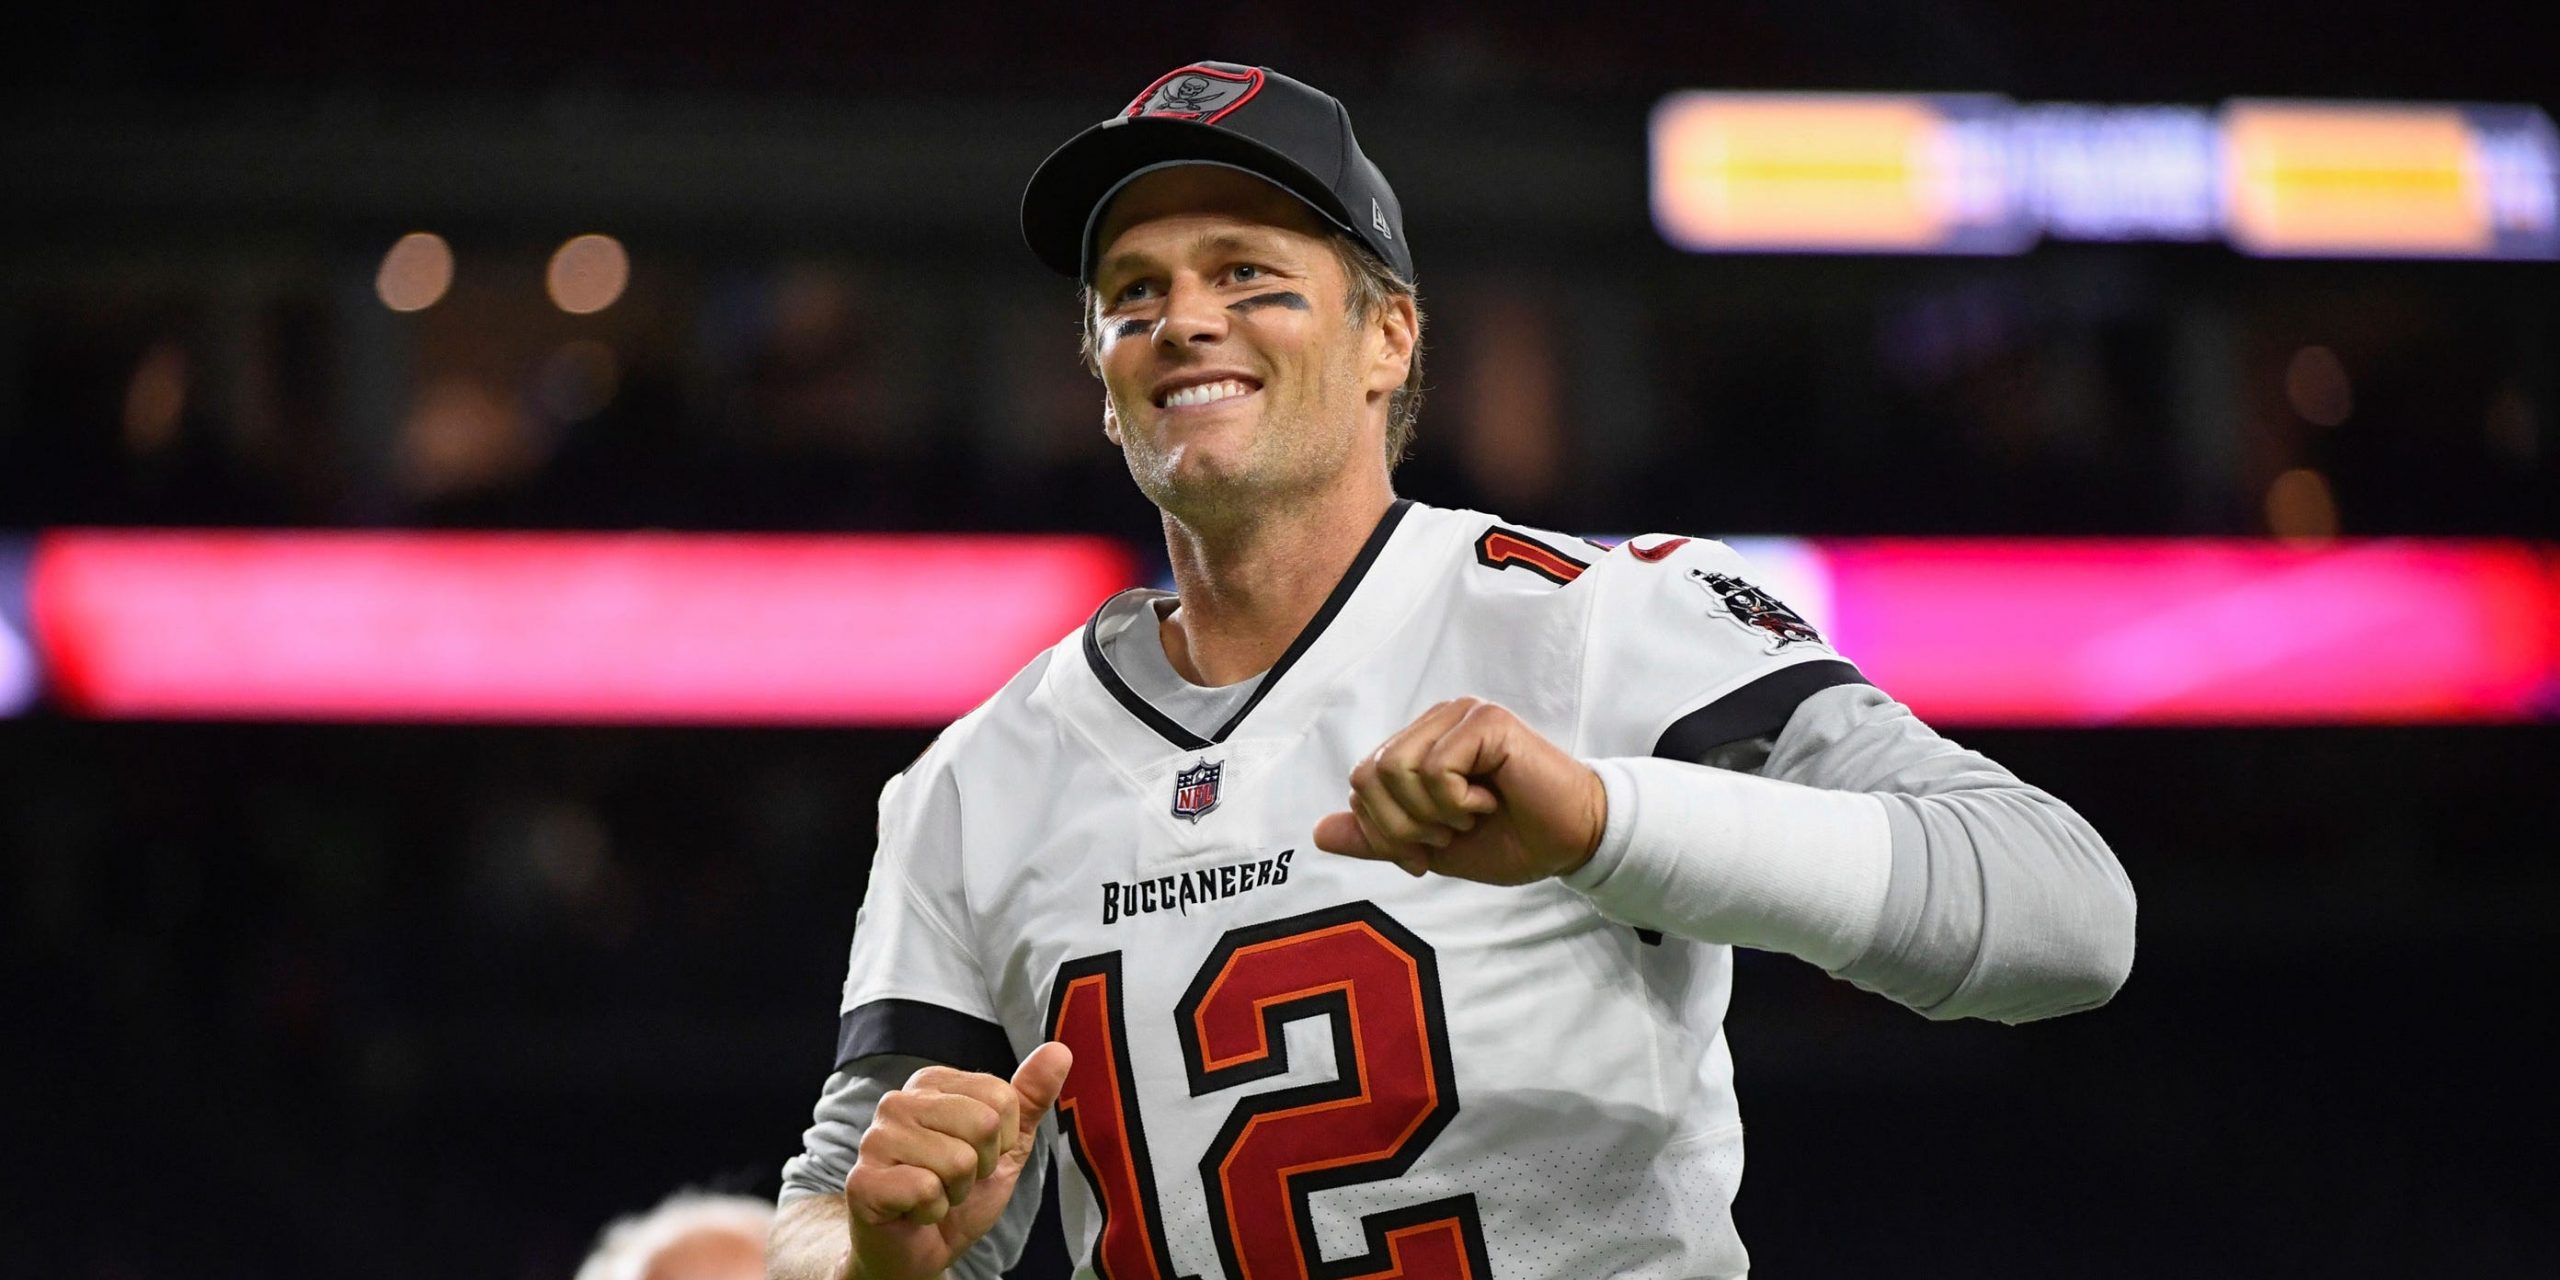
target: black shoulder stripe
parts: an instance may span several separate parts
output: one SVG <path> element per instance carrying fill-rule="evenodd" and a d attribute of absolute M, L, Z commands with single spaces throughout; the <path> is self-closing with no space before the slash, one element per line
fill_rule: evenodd
<path fill-rule="evenodd" d="M 1654 757 L 1694 761 L 1729 743 L 1777 736 L 1802 701 L 1823 689 L 1840 685 L 1869 683 L 1853 664 L 1835 658 L 1791 665 L 1768 674 L 1680 718 L 1664 731 L 1651 753 Z"/>
<path fill-rule="evenodd" d="M 999 1025 L 937 1005 L 906 999 L 882 999 L 861 1005 L 840 1016 L 835 1065 L 836 1069 L 863 1057 L 891 1053 L 926 1058 L 964 1070 L 1010 1077 L 1017 1060 L 1008 1036 Z"/>

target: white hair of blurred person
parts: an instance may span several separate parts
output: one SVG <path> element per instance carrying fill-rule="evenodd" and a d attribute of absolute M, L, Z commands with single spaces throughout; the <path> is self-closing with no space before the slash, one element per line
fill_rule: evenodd
<path fill-rule="evenodd" d="M 771 1202 L 748 1196 L 679 1191 L 645 1213 L 616 1219 L 601 1232 L 594 1248 L 576 1272 L 575 1280 L 763 1280 L 766 1239 L 775 1210 Z"/>

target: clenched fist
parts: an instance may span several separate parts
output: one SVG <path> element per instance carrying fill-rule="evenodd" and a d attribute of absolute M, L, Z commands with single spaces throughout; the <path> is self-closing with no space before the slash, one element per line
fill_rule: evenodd
<path fill-rule="evenodd" d="M 1349 808 L 1321 819 L 1313 832 L 1316 847 L 1347 856 L 1393 862 L 1415 876 L 1431 872 L 1500 885 L 1522 884 L 1578 869 L 1597 848 L 1607 819 L 1606 792 L 1598 775 L 1498 704 L 1472 697 L 1436 704 L 1377 749 L 1351 772 Z"/>
<path fill-rule="evenodd" d="M 1070 1049 L 1052 1041 L 1025 1058 L 1011 1080 L 939 1066 L 926 1067 L 881 1099 L 844 1189 L 856 1276 L 864 1280 L 922 1280 L 940 1275 L 999 1220 L 1032 1153 L 1036 1127 L 1055 1103 L 1073 1062 Z"/>

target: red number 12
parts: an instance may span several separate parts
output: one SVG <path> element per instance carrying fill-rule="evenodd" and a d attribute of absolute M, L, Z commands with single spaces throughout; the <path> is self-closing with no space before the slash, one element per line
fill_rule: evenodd
<path fill-rule="evenodd" d="M 1331 1081 L 1250 1095 L 1239 1102 L 1199 1163 L 1213 1232 L 1229 1280 L 1488 1280 L 1491 1270 L 1472 1194 L 1367 1216 L 1365 1254 L 1328 1263 L 1319 1254 L 1307 1200 L 1316 1191 L 1397 1177 L 1410 1168 L 1457 1113 L 1459 1104 L 1432 948 L 1372 904 L 1361 902 L 1231 931 L 1214 948 L 1174 1010 L 1190 1088 L 1194 1097 L 1280 1075 L 1289 1069 L 1283 1026 L 1299 1019 L 1324 1018 L 1331 1028 L 1339 1074 Z M 1062 965 L 1053 991 L 1049 1032 L 1076 1052 L 1058 1107 L 1059 1128 L 1102 1208 L 1103 1223 L 1090 1265 L 1106 1280 L 1180 1280 L 1171 1264 L 1129 1062 L 1121 999 L 1120 952 Z"/>

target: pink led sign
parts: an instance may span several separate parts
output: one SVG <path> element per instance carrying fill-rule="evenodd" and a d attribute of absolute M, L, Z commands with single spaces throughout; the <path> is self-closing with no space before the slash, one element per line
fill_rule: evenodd
<path fill-rule="evenodd" d="M 56 699 L 75 712 L 112 717 L 934 724 L 966 712 L 1044 646 L 1072 630 L 1101 598 L 1134 582 L 1134 561 L 1122 545 L 1098 538 L 706 536 L 651 534 L 353 534 L 61 531 L 39 538 L 31 583 L 36 630 Z"/>
<path fill-rule="evenodd" d="M 1937 721 L 2042 724 L 2520 721 L 2551 713 L 2560 684 L 2560 598 L 2546 551 L 2518 543 L 2371 541 L 2308 550 L 2238 541 L 2126 541 L 1884 540 L 1824 542 L 1820 548 L 1833 598 L 1832 638 L 1882 686 Z"/>
<path fill-rule="evenodd" d="M 36 660 L 56 703 L 76 713 L 112 717 L 886 724 L 933 725 L 961 714 L 1137 572 L 1126 547 L 1091 538 L 236 533 L 66 531 L 38 540 L 27 603 Z M 2356 541 L 2309 549 L 2246 541 L 1804 540 L 1737 539 L 1765 584 L 1799 607 L 1880 685 L 1938 724 L 2030 725 L 2513 722 L 2560 717 L 2560 555 L 2545 545 L 2479 541 Z"/>

